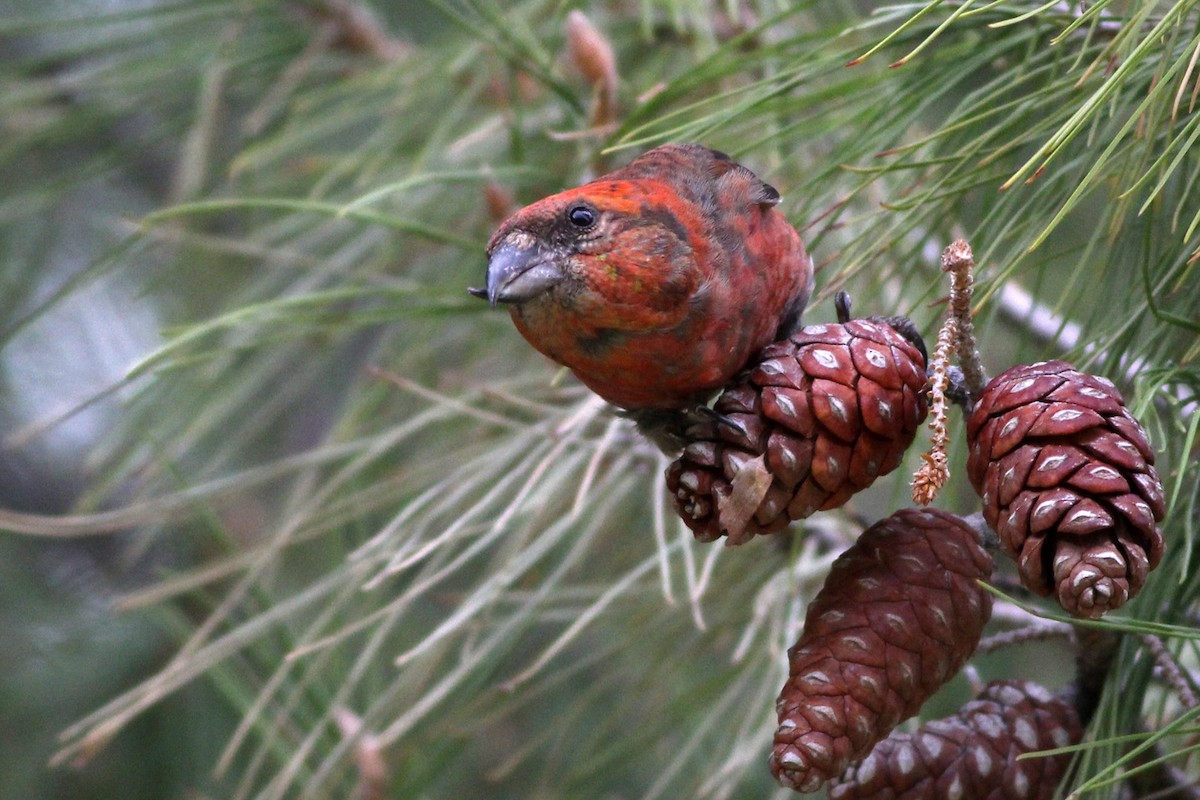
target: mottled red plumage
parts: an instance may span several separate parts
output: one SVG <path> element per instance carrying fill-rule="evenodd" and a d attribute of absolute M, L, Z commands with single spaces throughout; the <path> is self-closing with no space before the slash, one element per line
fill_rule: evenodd
<path fill-rule="evenodd" d="M 488 247 L 487 297 L 508 304 L 517 329 L 538 350 L 571 369 L 581 381 L 607 400 L 625 409 L 683 409 L 704 401 L 727 382 L 761 347 L 792 332 L 812 291 L 812 263 L 796 231 L 776 208 L 780 194 L 727 156 L 696 144 L 672 144 L 653 149 L 626 166 L 585 185 L 543 199 L 514 214 L 496 231 Z"/>

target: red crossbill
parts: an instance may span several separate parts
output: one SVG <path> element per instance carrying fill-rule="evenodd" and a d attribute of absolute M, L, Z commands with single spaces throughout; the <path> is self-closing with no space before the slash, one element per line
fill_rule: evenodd
<path fill-rule="evenodd" d="M 612 404 L 631 411 L 696 408 L 724 386 L 761 347 L 792 332 L 812 292 L 813 266 L 797 232 L 777 209 L 780 193 L 727 155 L 695 144 L 669 144 L 649 151 L 626 166 L 582 186 L 547 197 L 520 210 L 501 225 L 489 242 L 486 289 L 472 292 L 508 306 L 517 329 L 539 351 L 571 369 L 582 382 Z"/>

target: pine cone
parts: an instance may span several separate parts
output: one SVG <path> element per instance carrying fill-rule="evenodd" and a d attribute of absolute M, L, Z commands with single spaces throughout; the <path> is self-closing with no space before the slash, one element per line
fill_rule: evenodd
<path fill-rule="evenodd" d="M 982 497 L 984 518 L 996 530 L 1006 551 L 1016 559 L 1023 585 L 1042 595 L 1054 592 L 1063 608 L 1076 615 L 1095 619 L 1139 593 L 1149 572 L 1159 563 L 1163 550 L 1163 535 L 1157 524 L 1164 516 L 1163 490 L 1153 466 L 1154 454 L 1139 423 L 1129 414 L 1117 389 L 1106 379 L 1080 373 L 1059 360 L 1011 368 L 987 384 L 968 422 L 969 459 L 967 469 L 970 480 Z"/>
<path fill-rule="evenodd" d="M 729 544 L 740 544 L 757 534 L 776 532 L 816 511 L 840 507 L 850 496 L 897 467 L 925 415 L 925 359 L 922 352 L 884 320 L 860 319 L 840 324 L 812 325 L 763 349 L 757 362 L 716 400 L 714 417 L 690 428 L 684 453 L 666 470 L 667 484 L 679 514 L 700 541 L 712 541 L 726 534 Z"/>
<path fill-rule="evenodd" d="M 808 610 L 803 635 L 789 653 L 790 676 L 777 701 L 779 723 L 769 767 L 783 785 L 806 793 L 843 772 L 850 763 L 863 757 L 900 722 L 916 713 L 927 698 L 955 674 L 974 651 L 991 610 L 991 596 L 976 583 L 991 574 L 992 562 L 973 529 L 952 514 L 932 509 L 903 509 L 867 529 L 855 544 L 836 560 L 822 589 Z"/>
<path fill-rule="evenodd" d="M 913 733 L 895 733 L 877 744 L 868 756 L 839 778 L 829 792 L 830 800 L 920 800 L 957 797 L 984 800 L 1051 800 L 1070 763 L 1071 754 L 1017 760 L 1023 754 L 1059 748 L 1082 741 L 1082 726 L 1074 708 L 1035 683 L 1008 680 L 991 682 L 982 693 L 953 716 L 925 724 Z"/>

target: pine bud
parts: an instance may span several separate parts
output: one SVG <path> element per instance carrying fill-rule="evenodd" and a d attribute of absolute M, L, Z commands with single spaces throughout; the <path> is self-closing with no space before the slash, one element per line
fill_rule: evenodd
<path fill-rule="evenodd" d="M 591 115 L 591 125 L 598 126 L 612 123 L 616 117 L 616 96 L 618 75 L 615 55 L 610 40 L 597 29 L 584 13 L 574 9 L 568 14 L 565 25 L 567 56 L 570 62 L 583 76 L 593 88 L 593 107 Z"/>

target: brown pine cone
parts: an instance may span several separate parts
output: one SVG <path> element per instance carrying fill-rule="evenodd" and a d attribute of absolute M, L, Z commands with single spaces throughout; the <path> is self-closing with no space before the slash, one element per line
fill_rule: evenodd
<path fill-rule="evenodd" d="M 927 698 L 955 674 L 974 651 L 991 611 L 991 596 L 976 583 L 991 574 L 992 562 L 974 530 L 954 515 L 934 509 L 903 509 L 867 529 L 856 543 L 836 560 L 822 590 L 808 609 L 803 636 L 789 652 L 790 676 L 777 701 L 779 720 L 769 767 L 783 785 L 807 793 L 842 773 L 850 763 L 866 756 L 874 745 L 902 721 L 916 713 Z"/>
<path fill-rule="evenodd" d="M 776 532 L 818 510 L 840 507 L 850 496 L 897 467 L 925 415 L 925 359 L 921 351 L 883 320 L 861 319 L 839 324 L 813 325 L 763 349 L 757 362 L 716 400 L 714 417 L 688 429 L 689 444 L 666 472 L 667 484 L 679 514 L 701 542 L 728 536 L 728 544 L 741 544 L 757 534 Z"/>
<path fill-rule="evenodd" d="M 1006 551 L 1016 559 L 1023 585 L 1042 595 L 1054 593 L 1064 609 L 1076 615 L 1095 619 L 1139 593 L 1149 572 L 1159 563 L 1163 550 L 1163 535 L 1157 524 L 1165 512 L 1162 486 L 1153 467 L 1154 454 L 1139 423 L 1129 413 L 1118 390 L 1106 379 L 1080 373 L 1062 361 L 1013 367 L 988 383 L 968 422 L 969 459 L 967 469 L 970 480 L 982 497 L 984 518 L 996 530 Z"/>
<path fill-rule="evenodd" d="M 870 754 L 840 777 L 830 789 L 830 800 L 920 800 L 957 797 L 981 800 L 1051 800 L 1070 763 L 1071 754 L 1017 760 L 1023 754 L 1064 747 L 1081 742 L 1083 730 L 1074 707 L 1032 682 L 1004 680 L 990 683 L 981 694 L 953 716 L 925 724 L 913 733 L 895 733 L 877 744 Z"/>

